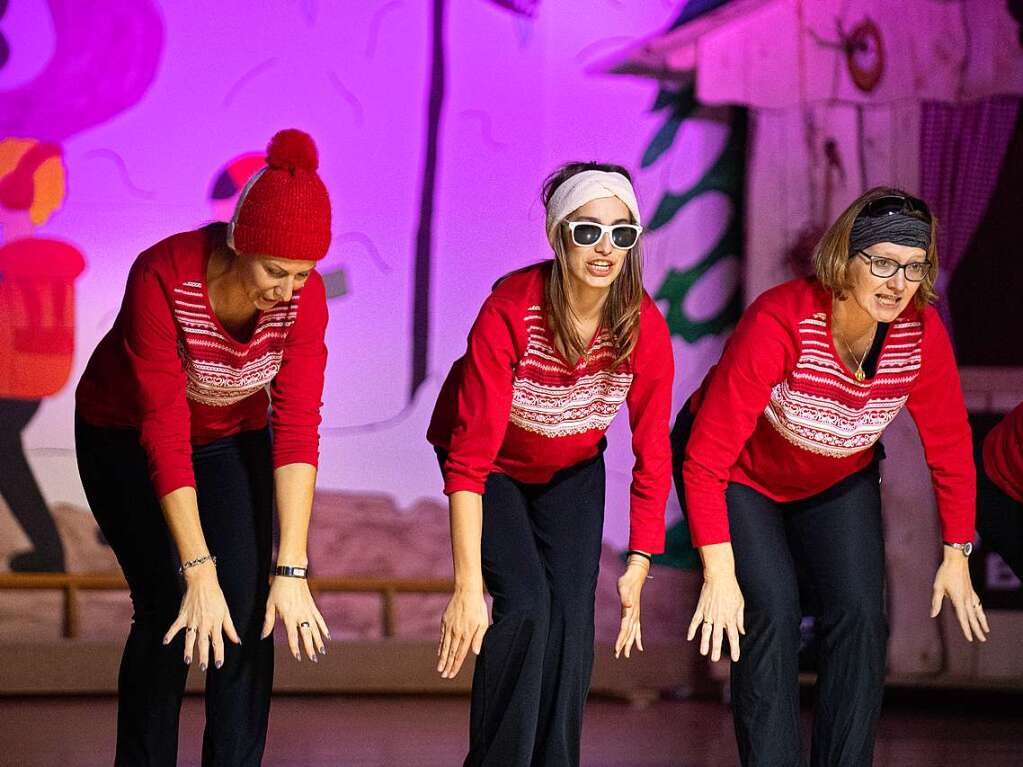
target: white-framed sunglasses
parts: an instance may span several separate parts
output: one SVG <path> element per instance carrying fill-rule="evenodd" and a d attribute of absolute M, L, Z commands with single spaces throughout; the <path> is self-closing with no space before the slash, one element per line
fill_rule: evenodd
<path fill-rule="evenodd" d="M 615 248 L 622 250 L 629 250 L 635 246 L 643 229 L 641 225 L 625 224 L 605 225 L 588 221 L 564 221 L 571 233 L 572 241 L 575 245 L 586 247 L 595 245 L 606 235 L 610 236 L 610 241 Z"/>

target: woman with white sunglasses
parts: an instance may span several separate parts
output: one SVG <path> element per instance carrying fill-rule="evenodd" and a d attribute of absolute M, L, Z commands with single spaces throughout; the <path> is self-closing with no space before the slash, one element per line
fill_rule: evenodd
<path fill-rule="evenodd" d="M 604 434 L 623 403 L 627 402 L 636 458 L 631 493 L 631 534 L 626 570 L 617 583 L 623 612 L 614 655 L 641 649 L 640 594 L 650 566 L 650 555 L 664 550 L 664 508 L 672 479 L 668 423 L 674 365 L 667 324 L 642 286 L 639 209 L 628 172 L 615 164 L 568 163 L 549 177 L 543 187 L 547 235 L 555 258 L 505 276 L 487 298 L 469 335 L 467 353 L 454 364 L 439 397 L 427 438 L 437 448 L 450 505 L 455 591 L 442 619 L 438 670 L 446 679 L 455 677 L 470 649 L 478 655 L 473 682 L 468 765 L 578 765 L 582 718 L 593 663 L 594 607 L 604 516 Z M 493 626 L 489 626 L 483 586 L 493 595 Z"/>

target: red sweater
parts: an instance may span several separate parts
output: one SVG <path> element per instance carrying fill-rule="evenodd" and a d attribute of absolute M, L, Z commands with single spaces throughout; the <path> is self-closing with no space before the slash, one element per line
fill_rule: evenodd
<path fill-rule="evenodd" d="M 1008 495 L 1023 504 L 1023 403 L 1021 403 L 989 432 L 983 444 L 983 456 L 984 470 L 993 483 Z"/>
<path fill-rule="evenodd" d="M 206 266 L 217 237 L 216 230 L 206 229 L 171 236 L 139 255 L 130 271 L 122 306 L 113 327 L 94 351 L 76 392 L 78 415 L 95 426 L 137 429 L 149 459 L 151 476 L 159 498 L 182 486 L 195 486 L 190 447 L 243 431 L 266 426 L 268 406 L 272 403 L 273 467 L 296 463 L 317 464 L 319 415 L 326 358 L 324 339 L 327 316 L 324 282 L 315 271 L 290 300 L 262 313 L 248 343 L 240 343 L 224 330 L 210 305 L 206 287 Z"/>
<path fill-rule="evenodd" d="M 944 541 L 960 542 L 973 539 L 976 483 L 969 425 L 951 345 L 938 313 L 930 306 L 921 312 L 910 305 L 889 327 L 874 377 L 858 383 L 837 354 L 830 330 L 832 296 L 814 280 L 795 280 L 766 291 L 747 309 L 726 346 L 719 364 L 710 371 L 693 399 L 695 418 L 683 468 L 687 514 L 695 545 L 701 546 L 730 540 L 724 492 L 729 481 L 747 485 L 780 503 L 813 496 L 870 464 L 875 443 L 903 406 L 907 406 L 919 430 L 936 495 Z"/>
<path fill-rule="evenodd" d="M 454 364 L 440 394 L 428 432 L 428 441 L 449 451 L 444 469 L 446 494 L 464 490 L 482 494 L 488 473 L 500 472 L 524 483 L 547 483 L 556 472 L 595 456 L 602 436 L 625 401 L 628 405 L 635 462 L 631 487 L 630 548 L 659 554 L 664 548 L 665 507 L 671 481 L 671 457 L 668 426 L 674 363 L 668 328 L 655 303 L 644 293 L 637 344 L 629 360 L 613 370 L 614 347 L 608 332 L 597 331 L 586 354 L 573 367 L 556 351 L 541 311 L 544 281 L 551 261 L 515 273 L 503 280 L 486 300 L 469 335 L 466 355 Z"/>

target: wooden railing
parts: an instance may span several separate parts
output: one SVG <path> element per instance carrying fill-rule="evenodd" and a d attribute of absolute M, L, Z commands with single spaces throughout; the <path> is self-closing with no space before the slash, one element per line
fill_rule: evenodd
<path fill-rule="evenodd" d="M 64 596 L 62 614 L 62 636 L 73 639 L 78 637 L 80 624 L 78 602 L 79 593 L 83 591 L 125 591 L 129 588 L 123 577 L 117 574 L 64 573 L 0 573 L 0 590 L 29 591 L 62 591 Z M 377 593 L 381 599 L 381 622 L 383 637 L 393 637 L 396 633 L 395 597 L 399 594 L 450 594 L 454 587 L 450 579 L 432 578 L 385 578 L 322 576 L 309 578 L 309 585 L 313 593 Z"/>

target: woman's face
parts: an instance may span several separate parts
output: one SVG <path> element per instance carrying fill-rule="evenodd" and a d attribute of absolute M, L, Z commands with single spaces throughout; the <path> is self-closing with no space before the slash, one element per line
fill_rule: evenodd
<path fill-rule="evenodd" d="M 315 260 L 299 261 L 287 259 L 276 259 L 264 256 L 243 256 L 239 262 L 242 283 L 247 297 L 257 309 L 265 311 L 282 302 L 290 301 L 294 291 L 302 287 L 315 265 Z"/>
<path fill-rule="evenodd" d="M 875 270 L 883 272 L 886 265 L 890 270 L 893 262 L 899 267 L 915 263 L 926 263 L 926 253 L 924 249 L 885 242 L 872 245 L 852 257 L 848 272 L 851 286 L 850 292 L 857 305 L 875 321 L 889 323 L 896 319 L 907 306 L 922 283 L 906 280 L 904 269 L 899 269 L 890 277 L 877 277 L 872 272 L 869 256 L 875 257 L 874 266 Z"/>
<path fill-rule="evenodd" d="M 616 248 L 610 240 L 610 235 L 604 234 L 594 245 L 582 246 L 574 244 L 569 227 L 563 223 L 562 232 L 568 276 L 578 287 L 607 290 L 620 273 L 629 251 Z M 627 206 L 618 197 L 608 197 L 590 201 L 567 216 L 566 221 L 585 221 L 608 225 L 633 223 Z"/>

